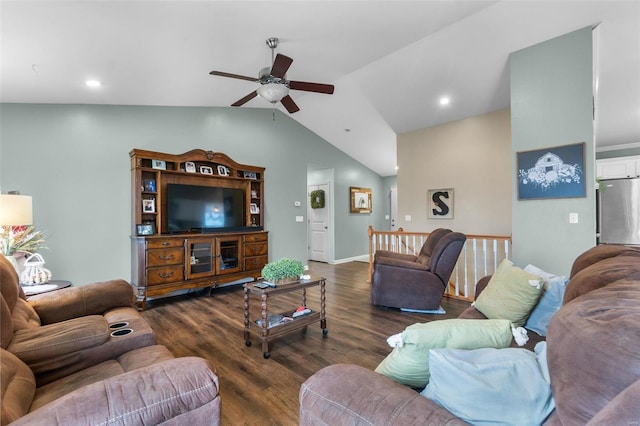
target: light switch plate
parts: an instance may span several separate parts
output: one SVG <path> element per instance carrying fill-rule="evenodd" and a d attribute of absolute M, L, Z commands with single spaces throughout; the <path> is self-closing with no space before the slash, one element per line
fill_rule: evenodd
<path fill-rule="evenodd" d="M 302 216 L 296 216 L 295 220 L 297 221 L 295 222 L 302 222 L 304 221 L 304 217 Z"/>
<path fill-rule="evenodd" d="M 580 223 L 579 222 L 579 217 L 578 213 L 569 213 L 569 223 L 574 224 Z"/>

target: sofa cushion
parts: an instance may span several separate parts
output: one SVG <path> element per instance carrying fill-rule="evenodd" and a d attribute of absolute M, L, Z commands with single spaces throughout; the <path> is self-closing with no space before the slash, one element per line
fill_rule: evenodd
<path fill-rule="evenodd" d="M 109 360 L 64 377 L 46 385 L 37 388 L 31 409 L 32 411 L 44 405 L 85 386 L 113 377 L 126 372 L 141 368 L 174 358 L 172 355 L 164 346 L 155 345 L 127 352 L 116 360 Z"/>
<path fill-rule="evenodd" d="M 110 330 L 103 316 L 93 315 L 30 329 L 21 330 L 16 332 L 8 350 L 15 354 L 27 364 L 42 364 L 54 359 L 59 356 L 76 352 L 88 348 L 101 345 L 110 339 Z"/>
<path fill-rule="evenodd" d="M 509 260 L 505 259 L 501 263 L 491 278 L 487 286 L 478 297 L 473 306 L 490 319 L 508 319 L 517 327 L 523 326 L 532 310 L 537 303 L 543 290 L 543 282 L 539 277 L 513 265 Z"/>
<path fill-rule="evenodd" d="M 29 410 L 35 391 L 36 384 L 34 375 L 28 367 L 13 354 L 3 349 L 0 349 L 0 403 L 1 413 L 0 424 L 5 425 L 18 419 L 26 414 Z"/>
<path fill-rule="evenodd" d="M 400 383 L 414 388 L 423 389 L 429 380 L 429 349 L 446 348 L 473 349 L 488 347 L 497 348 L 504 348 L 509 346 L 512 338 L 510 321 L 506 320 L 449 319 L 411 325 L 401 334 L 403 345 L 395 348 L 377 367 L 375 371 L 391 378 Z"/>
<path fill-rule="evenodd" d="M 525 328 L 533 331 L 541 336 L 546 336 L 547 329 L 553 315 L 559 310 L 562 305 L 564 295 L 568 280 L 566 277 L 547 273 L 532 265 L 528 265 L 524 270 L 539 276 L 545 281 L 544 290 L 540 299 L 530 314 L 525 324 Z"/>
<path fill-rule="evenodd" d="M 498 349 L 486 348 L 474 350 L 444 349 L 430 350 L 430 381 L 421 394 L 439 404 L 463 420 L 475 424 L 495 424 L 533 426 L 541 425 L 554 408 L 546 357 L 546 342 L 540 342 L 535 349 L 535 353 L 525 349 L 514 348 Z"/>
<path fill-rule="evenodd" d="M 551 383 L 558 416 L 564 424 L 585 424 L 619 394 L 640 379 L 640 353 L 637 349 L 640 338 L 640 280 L 622 279 L 607 283 L 605 287 L 585 294 L 564 305 L 551 321 L 547 335 L 549 368 L 552 379 Z M 639 269 L 638 262 L 633 266 L 629 265 L 630 274 Z M 575 276 L 586 272 L 587 268 Z M 607 262 L 603 260 L 596 265 Z"/>

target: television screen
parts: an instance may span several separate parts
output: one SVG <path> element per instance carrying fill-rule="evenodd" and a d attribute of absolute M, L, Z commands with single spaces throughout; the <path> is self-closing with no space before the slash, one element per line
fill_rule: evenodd
<path fill-rule="evenodd" d="M 167 214 L 168 232 L 174 232 L 194 230 L 211 231 L 238 228 L 245 226 L 244 204 L 245 205 L 244 193 L 242 189 L 175 184 L 167 184 Z"/>

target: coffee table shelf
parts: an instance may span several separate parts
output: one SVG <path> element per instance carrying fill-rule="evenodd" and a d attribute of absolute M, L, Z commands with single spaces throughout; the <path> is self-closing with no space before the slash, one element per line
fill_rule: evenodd
<path fill-rule="evenodd" d="M 295 330 L 303 328 L 320 321 L 323 337 L 329 333 L 326 324 L 326 314 L 325 277 L 313 278 L 262 289 L 255 287 L 255 283 L 244 284 L 244 337 L 246 346 L 251 346 L 251 334 L 260 339 L 262 345 L 263 357 L 266 359 L 270 357 L 269 348 L 269 340 L 289 333 Z M 269 298 L 278 295 L 289 293 L 297 290 L 301 290 L 302 299 L 301 306 L 307 307 L 306 294 L 307 288 L 318 287 L 320 292 L 320 311 L 313 311 L 307 314 L 292 319 L 292 320 L 269 327 L 267 318 L 274 313 L 269 313 Z M 251 321 L 251 308 L 250 300 L 260 298 L 260 317 L 262 324 Z M 288 310 L 274 314 L 290 318 L 296 310 Z"/>

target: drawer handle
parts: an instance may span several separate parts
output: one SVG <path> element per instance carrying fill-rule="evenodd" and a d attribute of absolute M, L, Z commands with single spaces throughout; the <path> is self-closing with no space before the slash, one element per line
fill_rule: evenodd
<path fill-rule="evenodd" d="M 174 258 L 174 255 L 172 254 L 167 256 L 161 255 L 160 254 L 159 259 L 164 261 L 169 260 Z"/>
<path fill-rule="evenodd" d="M 165 241 L 163 243 L 162 241 L 162 246 L 169 246 L 170 244 L 169 242 Z"/>
<path fill-rule="evenodd" d="M 159 276 L 162 278 L 169 278 L 173 276 L 173 272 L 169 272 L 171 273 L 159 273 Z"/>

